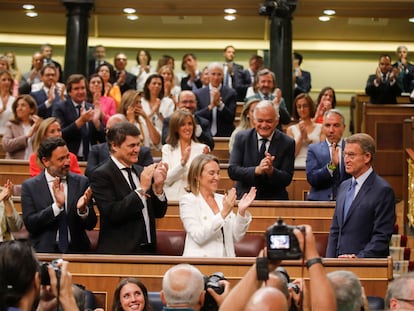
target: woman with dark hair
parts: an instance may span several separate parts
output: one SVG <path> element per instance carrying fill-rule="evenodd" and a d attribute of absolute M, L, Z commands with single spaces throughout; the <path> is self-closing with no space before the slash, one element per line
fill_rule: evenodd
<path fill-rule="evenodd" d="M 35 100 L 29 95 L 20 95 L 15 100 L 12 105 L 13 118 L 6 124 L 6 128 L 2 142 L 4 151 L 6 151 L 6 159 L 21 159 L 28 160 L 33 151 L 32 147 L 34 136 L 42 120 L 37 114 L 37 105 Z"/>
<path fill-rule="evenodd" d="M 116 85 L 116 83 L 112 84 L 110 80 L 114 75 L 113 68 L 109 66 L 110 65 L 104 63 L 98 66 L 97 71 L 98 75 L 102 77 L 104 86 L 104 96 L 108 96 L 114 99 L 116 106 L 116 108 L 118 108 L 121 101 L 121 96 L 122 98 L 121 91 L 119 85 Z"/>
<path fill-rule="evenodd" d="M 164 80 L 162 76 L 158 73 L 154 73 L 149 75 L 144 85 L 144 96 L 142 99 L 142 106 L 145 112 L 151 120 L 155 127 L 161 132 L 163 124 L 164 118 L 169 117 L 173 112 L 175 108 L 174 103 L 171 98 L 164 97 Z"/>
<path fill-rule="evenodd" d="M 154 72 L 154 68 L 150 65 L 151 60 L 151 56 L 149 51 L 144 49 L 139 49 L 137 54 L 136 57 L 137 65 L 131 68 L 130 72 L 136 76 L 137 76 L 137 91 L 142 93 L 144 85 L 145 81 L 149 74 Z"/>
<path fill-rule="evenodd" d="M 289 126 L 286 133 L 295 140 L 295 168 L 304 168 L 306 165 L 306 157 L 309 144 L 320 142 L 322 139 L 322 125 L 314 122 L 312 119 L 315 113 L 315 105 L 311 97 L 306 93 L 300 93 L 295 99 L 293 105 L 293 118 L 299 123 Z"/>
<path fill-rule="evenodd" d="M 189 110 L 179 109 L 172 114 L 170 118 L 168 135 L 166 140 L 166 144 L 162 146 L 162 162 L 167 163 L 169 167 L 164 185 L 164 190 L 169 201 L 170 200 L 179 200 L 182 195 L 186 194 L 185 188 L 188 170 L 193 159 L 198 155 L 202 153 L 207 153 L 210 151 L 208 146 L 204 144 L 198 143 L 195 135 L 196 127 L 195 121 L 193 115 Z"/>
<path fill-rule="evenodd" d="M 327 110 L 334 109 L 336 106 L 336 97 L 335 92 L 333 88 L 328 86 L 329 87 L 324 87 L 320 92 L 317 99 L 316 104 L 316 110 L 314 119 L 314 122 L 322 124 L 323 122 L 323 118 L 324 114 Z"/>
<path fill-rule="evenodd" d="M 100 109 L 102 114 L 103 123 L 106 125 L 107 121 L 109 117 L 116 113 L 116 105 L 115 100 L 111 97 L 105 95 L 105 90 L 103 78 L 99 74 L 95 73 L 90 76 L 88 82 L 88 92 L 87 101 L 94 104 L 94 107 Z"/>
<path fill-rule="evenodd" d="M 114 293 L 114 297 L 112 307 L 112 311 L 151 311 L 153 310 L 149 301 L 147 288 L 145 286 L 141 281 L 133 277 L 129 277 L 120 281 L 116 288 Z"/>

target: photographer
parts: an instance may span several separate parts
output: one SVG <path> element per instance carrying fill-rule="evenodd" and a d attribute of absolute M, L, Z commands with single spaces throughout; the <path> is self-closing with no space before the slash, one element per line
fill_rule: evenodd
<path fill-rule="evenodd" d="M 320 310 L 336 310 L 336 299 L 331 285 L 326 276 L 322 261 L 318 253 L 316 246 L 315 238 L 309 225 L 304 225 L 304 234 L 298 229 L 294 229 L 293 232 L 297 239 L 301 250 L 306 250 L 303 254 L 309 272 L 310 284 L 310 297 L 309 305 L 305 305 L 303 309 Z M 263 281 L 259 281 L 255 263 L 246 274 L 230 292 L 220 307 L 219 311 L 242 311 L 247 304 L 254 293 L 263 285 Z M 280 264 L 280 260 L 268 260 L 268 271 L 272 271 Z M 280 298 L 280 310 L 287 310 L 286 297 L 278 295 L 285 299 Z M 268 300 L 263 298 L 263 310 L 265 303 L 267 307 Z M 264 256 L 266 249 L 260 253 L 259 258 Z M 275 305 L 275 300 L 273 300 L 271 305 Z M 255 307 L 259 310 L 257 303 Z M 257 294 L 253 299 L 257 299 Z M 303 247 L 306 242 L 306 248 Z M 259 294 L 263 294 L 261 291 Z"/>
<path fill-rule="evenodd" d="M 57 306 L 57 299 L 54 298 L 58 295 L 58 281 L 56 269 L 60 270 L 59 294 L 58 299 L 62 311 L 71 311 L 78 310 L 72 291 L 72 278 L 68 269 L 68 262 L 63 261 L 58 264 L 56 268 L 48 267 L 48 271 L 50 279 L 50 286 L 45 286 L 41 285 L 40 274 L 40 266 L 31 247 L 27 242 L 23 241 L 12 240 L 0 243 L 0 311 L 31 311 L 35 306 L 35 302 L 39 300 L 38 311 L 44 311 L 55 310 Z M 50 295 L 41 294 L 41 289 L 46 293 L 50 287 L 53 297 Z"/>

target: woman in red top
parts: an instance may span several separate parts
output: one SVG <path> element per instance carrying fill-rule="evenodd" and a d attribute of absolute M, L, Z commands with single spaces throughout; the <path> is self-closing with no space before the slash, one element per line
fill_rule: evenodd
<path fill-rule="evenodd" d="M 32 177 L 38 175 L 42 170 L 42 165 L 37 157 L 37 150 L 41 142 L 45 139 L 49 137 L 62 137 L 61 127 L 59 123 L 55 117 L 51 117 L 42 121 L 37 131 L 33 144 L 33 152 L 29 158 L 30 174 Z M 78 174 L 82 174 L 79 165 L 76 155 L 70 152 L 69 154 L 70 158 L 70 172 Z"/>

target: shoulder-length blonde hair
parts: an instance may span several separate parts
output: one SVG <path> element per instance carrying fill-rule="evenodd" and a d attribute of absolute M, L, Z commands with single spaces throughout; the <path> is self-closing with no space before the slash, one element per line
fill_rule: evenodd
<path fill-rule="evenodd" d="M 190 116 L 193 126 L 192 137 L 190 138 L 194 141 L 198 141 L 197 140 L 195 133 L 196 129 L 196 125 L 194 117 L 190 111 L 186 109 L 177 109 L 171 116 L 169 121 L 169 125 L 168 134 L 166 139 L 166 143 L 171 145 L 174 148 L 178 146 L 179 138 L 180 140 L 179 133 L 179 129 L 184 123 L 186 118 Z"/>
<path fill-rule="evenodd" d="M 219 162 L 218 158 L 213 155 L 209 154 L 200 154 L 192 160 L 187 177 L 187 185 L 186 190 L 196 195 L 199 193 L 199 179 L 204 169 L 205 165 L 212 161 L 217 162 L 215 163 L 219 164 Z"/>

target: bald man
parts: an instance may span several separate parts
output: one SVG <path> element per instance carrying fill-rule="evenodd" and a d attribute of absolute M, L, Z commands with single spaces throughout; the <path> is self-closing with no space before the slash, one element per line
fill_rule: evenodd
<path fill-rule="evenodd" d="M 288 303 L 286 298 L 284 294 L 279 290 L 275 288 L 271 287 L 262 287 L 256 291 L 250 299 L 245 308 L 244 311 L 258 311 L 256 310 L 265 311 L 288 311 Z"/>

